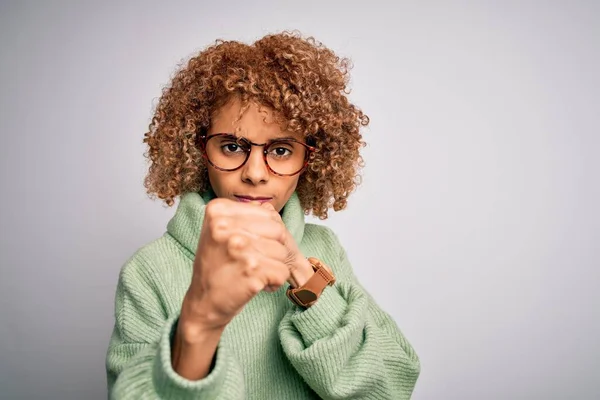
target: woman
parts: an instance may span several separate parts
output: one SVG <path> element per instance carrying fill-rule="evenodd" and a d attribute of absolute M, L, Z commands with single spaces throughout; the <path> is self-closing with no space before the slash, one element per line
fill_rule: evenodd
<path fill-rule="evenodd" d="M 232 41 L 219 41 L 189 60 L 164 91 L 145 137 L 151 163 L 145 183 L 149 193 L 172 206 L 177 196 L 181 201 L 163 236 L 138 250 L 123 266 L 116 291 L 114 328 L 107 355 L 108 388 L 112 398 L 291 399 L 323 398 L 409 399 L 420 371 L 419 359 L 390 316 L 381 310 L 357 280 L 345 252 L 334 232 L 323 226 L 305 223 L 305 213 L 327 219 L 328 209 L 343 210 L 355 184 L 361 162 L 359 151 L 363 144 L 360 128 L 368 124 L 369 118 L 347 100 L 348 62 L 317 42 L 287 32 L 267 36 L 250 45 Z"/>

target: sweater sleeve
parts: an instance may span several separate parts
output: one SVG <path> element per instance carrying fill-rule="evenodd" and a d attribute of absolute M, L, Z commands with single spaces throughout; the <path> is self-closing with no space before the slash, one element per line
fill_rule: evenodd
<path fill-rule="evenodd" d="M 305 310 L 295 305 L 286 313 L 279 326 L 279 333 L 283 349 L 290 362 L 315 392 L 324 399 L 410 399 L 420 372 L 419 358 L 390 315 L 382 310 L 356 279 L 346 253 L 335 235 L 330 231 L 331 240 L 337 249 L 337 255 L 330 265 L 336 276 L 336 284 L 326 288 L 316 304 Z"/>
<path fill-rule="evenodd" d="M 244 399 L 244 381 L 241 368 L 228 349 L 219 345 L 216 354 L 216 363 L 210 373 L 203 380 L 191 381 L 180 376 L 173 370 L 171 362 L 171 346 L 178 322 L 178 314 L 167 317 L 158 295 L 149 286 L 151 281 L 136 265 L 135 260 L 130 260 L 123 269 L 119 278 L 115 300 L 115 322 L 106 358 L 108 393 L 110 399 L 223 399 Z"/>

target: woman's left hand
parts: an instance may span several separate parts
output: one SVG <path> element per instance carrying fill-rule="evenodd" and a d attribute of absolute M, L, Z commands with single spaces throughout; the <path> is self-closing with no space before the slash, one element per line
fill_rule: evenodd
<path fill-rule="evenodd" d="M 285 245 L 289 251 L 289 255 L 286 262 L 290 269 L 290 278 L 288 279 L 288 283 L 295 288 L 303 285 L 314 273 L 313 269 L 310 263 L 302 253 L 290 232 L 285 228 L 285 232 L 287 236 L 285 240 Z M 261 207 L 272 210 L 273 219 L 282 224 L 284 223 L 280 215 L 273 206 L 271 203 L 266 202 L 261 205 Z"/>

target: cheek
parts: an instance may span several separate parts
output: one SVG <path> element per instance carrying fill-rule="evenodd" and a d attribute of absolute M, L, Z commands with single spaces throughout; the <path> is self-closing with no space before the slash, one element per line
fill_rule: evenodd
<path fill-rule="evenodd" d="M 227 176 L 223 173 L 214 169 L 209 167 L 208 172 L 209 182 L 213 190 L 218 197 L 223 197 L 227 187 Z"/>
<path fill-rule="evenodd" d="M 291 195 L 296 188 L 299 180 L 300 179 L 296 176 L 292 177 L 280 177 L 278 183 L 279 191 L 281 194 L 286 196 L 286 197 Z"/>
<path fill-rule="evenodd" d="M 279 189 L 279 198 L 278 211 L 280 211 L 287 202 L 295 190 L 297 186 L 299 180 L 298 176 L 291 178 L 284 178 L 278 183 Z"/>
<path fill-rule="evenodd" d="M 299 181 L 299 176 L 295 176 L 290 183 L 289 191 L 290 195 L 294 192 L 297 187 L 297 185 Z"/>

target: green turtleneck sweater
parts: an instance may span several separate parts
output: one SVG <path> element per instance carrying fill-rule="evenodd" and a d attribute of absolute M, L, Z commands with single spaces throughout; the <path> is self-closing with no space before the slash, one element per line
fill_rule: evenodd
<path fill-rule="evenodd" d="M 215 366 L 203 380 L 191 381 L 178 375 L 171 366 L 171 341 L 176 330 L 181 305 L 191 280 L 193 260 L 202 226 L 205 204 L 215 195 L 211 192 L 201 196 L 197 193 L 188 193 L 183 196 L 163 236 L 141 248 L 127 261 L 121 270 L 115 296 L 115 323 L 106 358 L 109 397 L 116 399 L 312 399 L 409 399 L 421 369 L 418 357 L 391 317 L 378 306 L 357 280 L 344 250 L 336 236 L 330 229 L 319 225 L 305 223 L 303 210 L 295 192 L 282 210 L 282 219 L 305 257 L 317 257 L 330 266 L 336 277 L 336 284 L 326 288 L 317 303 L 305 310 L 291 303 L 285 294 L 287 284 L 274 293 L 259 292 L 226 327 L 218 344 Z"/>

